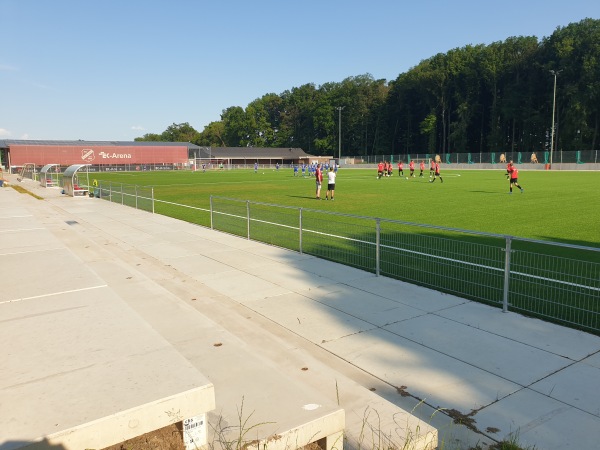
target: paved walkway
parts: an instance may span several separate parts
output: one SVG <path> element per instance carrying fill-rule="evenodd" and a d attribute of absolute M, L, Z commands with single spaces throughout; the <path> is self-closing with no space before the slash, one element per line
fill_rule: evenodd
<path fill-rule="evenodd" d="M 214 383 L 217 402 L 231 394 L 230 403 L 244 390 L 225 393 L 213 379 L 225 380 L 229 373 L 211 373 L 211 366 L 202 365 L 203 354 L 187 341 L 189 307 L 219 325 L 207 339 L 215 345 L 230 339 L 294 383 L 321 392 L 325 403 L 339 403 L 346 411 L 347 430 L 361 426 L 363 416 L 378 413 L 385 422 L 393 422 L 390 405 L 397 405 L 437 428 L 439 443 L 451 448 L 479 445 L 485 446 L 516 433 L 521 446 L 534 445 L 540 450 L 597 448 L 600 437 L 600 337 L 524 317 L 451 296 L 325 261 L 96 199 L 63 197 L 54 189 L 45 189 L 24 181 L 23 186 L 45 197 L 42 208 L 27 198 L 19 199 L 30 212 L 43 211 L 49 223 L 62 225 L 54 231 L 83 262 L 108 283 L 147 322 Z M 224 352 L 230 377 L 235 377 L 236 355 Z M 168 296 L 168 301 L 147 286 L 158 283 Z M 403 415 L 396 427 L 405 429 L 410 418 Z M 270 380 L 265 380 L 265 401 L 279 401 L 268 397 Z M 112 261 L 106 261 L 105 252 L 112 254 Z M 468 426 L 456 425 L 453 418 Z"/>

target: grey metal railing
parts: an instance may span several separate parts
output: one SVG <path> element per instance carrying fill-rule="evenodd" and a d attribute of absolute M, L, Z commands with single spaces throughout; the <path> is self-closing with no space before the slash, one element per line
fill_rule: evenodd
<path fill-rule="evenodd" d="M 368 271 L 499 307 L 506 311 L 515 311 L 600 334 L 600 248 L 589 247 L 400 221 L 212 196 L 209 209 L 155 199 L 153 188 L 101 182 L 96 191 L 97 196 L 110 201 L 152 212 L 156 212 L 231 234 L 312 255 Z"/>
<path fill-rule="evenodd" d="M 364 270 L 495 305 L 506 311 L 518 311 L 590 331 L 600 332 L 600 248 L 588 247 L 399 221 L 263 203 L 211 196 L 210 203 L 210 223 L 211 228 L 356 267 Z"/>
<path fill-rule="evenodd" d="M 153 187 L 124 184 L 107 181 L 100 181 L 97 186 L 88 187 L 94 196 L 113 202 L 132 207 L 148 211 L 154 213 L 154 191 Z"/>
<path fill-rule="evenodd" d="M 470 153 L 466 152 L 440 153 L 413 153 L 378 155 L 358 155 L 345 157 L 346 160 L 351 160 L 353 164 L 376 164 L 382 160 L 394 162 L 402 161 L 427 161 L 431 158 L 439 158 L 440 163 L 451 164 L 491 164 L 492 166 L 496 164 L 504 164 L 512 159 L 516 164 L 527 164 L 525 163 L 545 165 L 550 163 L 550 151 L 529 152 L 513 151 L 508 150 L 507 152 L 502 151 L 481 153 L 477 152 Z M 553 164 L 575 164 L 579 165 L 600 163 L 600 150 L 583 149 L 578 151 L 564 151 L 558 150 L 554 153 Z"/>

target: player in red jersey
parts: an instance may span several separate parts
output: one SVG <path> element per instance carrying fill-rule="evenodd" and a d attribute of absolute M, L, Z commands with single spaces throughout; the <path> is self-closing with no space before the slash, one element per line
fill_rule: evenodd
<path fill-rule="evenodd" d="M 321 187 L 322 185 L 323 177 L 321 169 L 321 164 L 317 164 L 317 167 L 315 172 L 316 182 L 316 198 L 317 200 L 321 200 L 320 193 L 321 195 Z"/>
<path fill-rule="evenodd" d="M 513 185 L 520 189 L 521 193 L 523 193 L 524 189 L 519 185 L 518 180 L 518 169 L 514 166 L 512 160 L 509 164 L 510 170 L 510 188 L 509 193 L 512 194 L 513 186 Z"/>
<path fill-rule="evenodd" d="M 439 177 L 441 182 L 443 183 L 443 179 L 440 174 L 440 167 L 438 162 L 434 162 L 434 175 L 431 181 L 430 179 L 431 184 L 432 183 Z"/>
<path fill-rule="evenodd" d="M 506 167 L 506 178 L 507 180 L 510 179 L 511 167 L 514 161 L 510 160 Z"/>
<path fill-rule="evenodd" d="M 399 161 L 398 164 L 398 175 L 403 177 L 404 176 L 403 171 L 403 161 Z"/>
<path fill-rule="evenodd" d="M 409 164 L 410 176 L 410 177 L 414 177 L 415 164 L 414 161 L 415 160 L 411 160 Z"/>
<path fill-rule="evenodd" d="M 435 166 L 436 164 L 434 160 L 432 159 L 430 159 L 430 178 L 432 178 L 435 172 Z"/>
<path fill-rule="evenodd" d="M 424 173 L 425 165 L 424 161 L 421 161 L 420 164 L 420 173 L 419 177 L 424 177 Z"/>
<path fill-rule="evenodd" d="M 383 162 L 379 161 L 381 162 L 378 164 L 377 172 L 378 170 L 377 178 L 380 179 L 382 177 L 384 169 L 384 165 Z"/>

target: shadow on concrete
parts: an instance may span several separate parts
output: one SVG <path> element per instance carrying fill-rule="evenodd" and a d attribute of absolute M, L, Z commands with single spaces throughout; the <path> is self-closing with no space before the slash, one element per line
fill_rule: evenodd
<path fill-rule="evenodd" d="M 0 444 L 0 450 L 14 450 L 22 448 L 26 448 L 28 450 L 64 450 L 66 449 L 63 445 L 59 444 L 53 444 L 49 442 L 45 437 L 43 440 L 37 442 L 25 441 L 7 441 Z"/>

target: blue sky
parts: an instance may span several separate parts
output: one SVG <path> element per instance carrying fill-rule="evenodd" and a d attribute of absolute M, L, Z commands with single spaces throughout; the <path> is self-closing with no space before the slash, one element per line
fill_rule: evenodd
<path fill-rule="evenodd" d="M 306 0 L 302 1 L 272 0 L 0 0 L 0 139 L 131 140 L 146 133 L 162 133 L 170 124 L 188 122 L 200 132 L 212 121 L 218 121 L 223 110 L 231 106 L 246 107 L 248 103 L 268 93 L 279 93 L 308 83 L 321 84 L 368 73 L 377 79 L 391 80 L 432 55 L 470 44 L 487 44 L 514 36 L 549 37 L 557 27 L 587 18 L 600 19 L 600 0 L 499 0 L 423 0 L 419 1 L 387 0 Z"/>

